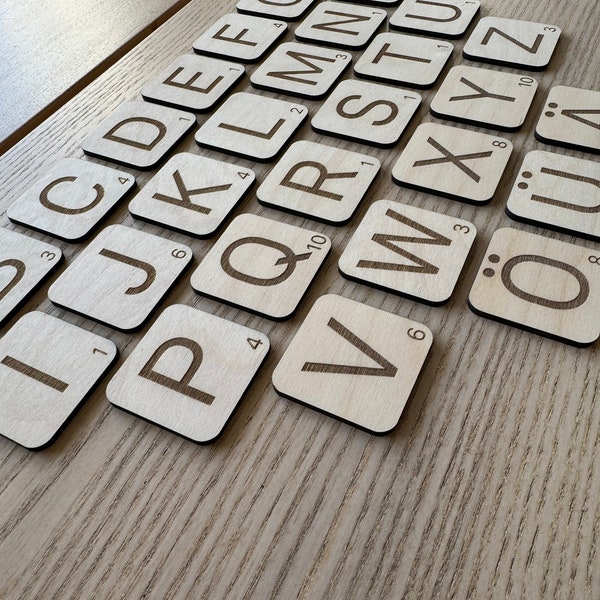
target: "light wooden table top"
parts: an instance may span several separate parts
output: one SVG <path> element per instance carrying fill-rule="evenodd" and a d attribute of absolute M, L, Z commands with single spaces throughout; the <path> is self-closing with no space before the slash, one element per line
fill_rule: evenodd
<path fill-rule="evenodd" d="M 473 252 L 450 303 L 442 307 L 431 307 L 344 280 L 337 272 L 337 261 L 366 205 L 347 226 L 332 227 L 262 208 L 252 192 L 237 212 L 254 212 L 320 231 L 332 237 L 334 251 L 294 317 L 279 324 L 195 295 L 187 273 L 163 303 L 186 303 L 264 332 L 271 340 L 271 352 L 220 440 L 201 447 L 108 405 L 105 380 L 50 448 L 33 453 L 0 438 L 0 598 L 348 598 L 600 599 L 600 410 L 600 364 L 597 347 L 578 349 L 473 315 L 465 303 L 493 230 L 507 226 L 581 244 L 599 253 L 600 244 L 512 222 L 503 209 L 525 151 L 551 148 L 534 140 L 534 128 L 550 86 L 565 85 L 600 90 L 600 11 L 598 2 L 483 0 L 481 13 L 555 24 L 564 30 L 555 55 L 546 71 L 533 74 L 540 86 L 523 129 L 508 136 L 515 149 L 494 200 L 487 206 L 474 206 L 402 189 L 392 183 L 390 173 L 399 149 L 374 151 L 350 142 L 325 141 L 378 156 L 384 166 L 368 198 L 390 198 L 469 220 L 480 231 Z M 434 334 L 433 351 L 396 430 L 378 438 L 279 396 L 271 387 L 272 371 L 316 298 L 330 291 L 427 324 Z M 235 8 L 232 1 L 194 0 L 0 158 L 2 225 L 14 228 L 3 213 L 24 188 L 60 157 L 82 156 L 81 143 L 91 129 L 123 102 L 137 97 L 141 85 L 177 56 L 191 51 L 192 41 L 220 15 Z M 47 283 L 19 314 L 38 308 L 114 340 L 124 360 L 143 334 L 122 334 L 52 306 L 47 297 Z M 124 203 L 109 219 L 190 244 L 197 264 L 211 244 L 134 221 Z M 427 109 L 434 92 L 424 91 L 424 104 L 397 148 L 403 147 L 418 121 L 432 121 Z M 61 243 L 68 264 L 83 245 Z M 270 166 L 235 160 L 254 169 L 260 182 Z M 191 134 L 178 148 L 200 152 Z M 301 136 L 321 141 L 306 123 Z M 458 39 L 452 64 L 463 63 Z M 598 160 L 589 154 L 557 149 L 561 153 Z M 151 176 L 139 174 L 140 187 Z M 303 101 L 312 111 L 317 104 Z"/>

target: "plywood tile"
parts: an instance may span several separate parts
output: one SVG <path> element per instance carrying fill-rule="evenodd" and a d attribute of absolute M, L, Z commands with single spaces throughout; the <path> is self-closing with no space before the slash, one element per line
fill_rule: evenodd
<path fill-rule="evenodd" d="M 58 161 L 38 180 L 21 195 L 7 210 L 8 217 L 15 222 L 70 242 L 79 241 L 88 235 L 99 222 L 135 185 L 135 178 L 131 174 L 89 161 L 76 158 L 67 158 Z"/>
<path fill-rule="evenodd" d="M 526 232 L 506 228 L 495 231 L 469 295 L 469 306 L 478 314 L 579 346 L 591 345 L 600 337 L 600 320 L 598 314 L 600 307 L 600 256 L 594 250 Z"/>
<path fill-rule="evenodd" d="M 40 449 L 53 441 L 79 406 L 116 358 L 117 350 L 113 342 L 49 315 L 38 311 L 25 314 L 0 340 L 0 434 L 29 449 Z"/>
<path fill-rule="evenodd" d="M 387 433 L 396 426 L 426 359 L 433 340 L 432 332 L 424 325 L 340 296 L 326 295 L 316 301 L 273 373 L 273 384 L 278 393 L 376 434 Z"/>
<path fill-rule="evenodd" d="M 294 312 L 330 250 L 331 243 L 328 237 L 317 232 L 251 214 L 242 214 L 233 220 L 191 276 L 191 285 L 197 292 L 276 320 L 288 318 Z"/>
<path fill-rule="evenodd" d="M 303 140 L 292 144 L 288 150 L 267 176 L 257 191 L 257 197 L 261 204 L 303 215 L 332 224 L 342 224 L 349 220 L 380 169 L 380 160 L 367 155 Z"/>
<path fill-rule="evenodd" d="M 268 352 L 270 342 L 265 334 L 185 305 L 171 305 L 161 314 L 109 383 L 106 394 L 112 404 L 199 443 L 214 441 L 222 432 Z"/>
<path fill-rule="evenodd" d="M 433 123 L 424 123 L 418 127 L 406 146 L 392 170 L 392 177 L 395 182 L 401 185 L 475 204 L 483 204 L 489 202 L 493 196 L 512 152 L 512 142 L 503 138 L 482 133 Z"/>
<path fill-rule="evenodd" d="M 179 153 L 174 155 L 129 203 L 129 210 L 136 217 L 199 237 L 211 236 L 219 227 L 255 181 L 255 174 L 251 169 L 190 153 Z"/>
<path fill-rule="evenodd" d="M 372 204 L 340 257 L 339 264 L 340 272 L 348 278 L 434 305 L 439 305 L 448 301 L 454 289 L 476 236 L 476 227 L 471 223 L 461 219 L 388 200 L 381 200 Z"/>

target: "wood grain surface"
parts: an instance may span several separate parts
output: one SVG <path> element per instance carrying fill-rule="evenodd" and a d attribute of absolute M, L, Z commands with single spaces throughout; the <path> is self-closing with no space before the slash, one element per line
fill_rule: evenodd
<path fill-rule="evenodd" d="M 481 14 L 556 24 L 563 32 L 548 69 L 535 74 L 540 86 L 522 130 L 504 135 L 515 145 L 506 172 L 490 205 L 474 206 L 395 186 L 390 170 L 418 123 L 434 120 L 427 111 L 436 89 L 420 91 L 424 101 L 396 148 L 367 151 L 381 160 L 382 170 L 350 223 L 337 228 L 259 206 L 253 189 L 233 213 L 250 212 L 314 230 L 333 239 L 332 253 L 292 319 L 277 323 L 196 295 L 190 286 L 189 276 L 215 240 L 198 240 L 132 219 L 124 202 L 108 219 L 190 245 L 195 262 L 162 304 L 185 303 L 268 334 L 272 350 L 219 441 L 201 447 L 108 404 L 105 379 L 52 446 L 34 453 L 0 438 L 0 597 L 8 599 L 93 598 L 273 598 L 336 599 L 409 598 L 598 600 L 600 596 L 600 413 L 597 406 L 600 384 L 598 344 L 582 350 L 474 315 L 467 307 L 468 294 L 494 229 L 508 226 L 587 246 L 598 255 L 600 244 L 510 221 L 503 209 L 526 151 L 541 149 L 596 160 L 588 153 L 552 148 L 535 140 L 534 129 L 549 89 L 557 84 L 600 91 L 600 10 L 597 2 L 482 0 Z M 390 435 L 374 436 L 282 397 L 272 389 L 271 374 L 316 298 L 327 293 L 338 294 L 428 325 L 434 336 L 432 352 L 397 428 Z M 432 307 L 345 280 L 338 274 L 337 260 L 369 203 L 385 197 L 471 221 L 479 233 L 451 301 L 443 307 Z M 181 54 L 191 52 L 192 43 L 216 18 L 235 8 L 232 0 L 194 0 L 0 158 L 1 225 L 25 232 L 8 221 L 4 210 L 43 172 L 64 156 L 82 157 L 81 141 L 123 102 L 139 98 L 140 88 Z M 110 379 L 161 311 L 137 334 L 123 334 L 53 306 L 47 298 L 48 282 L 2 330 L 2 336 L 21 314 L 37 308 L 113 340 L 121 352 Z M 260 184 L 271 166 L 198 148 L 191 132 L 177 148 L 253 168 Z M 296 136 L 364 153 L 365 146 L 315 134 L 306 121 Z M 84 245 L 59 242 L 68 266 Z M 447 66 L 472 63 L 461 58 L 462 38 Z M 250 91 L 251 68 L 235 91 Z M 140 186 L 154 174 L 125 169 L 136 175 Z M 319 102 L 303 99 L 312 117 Z M 34 237 L 56 244 L 56 240 L 28 231 Z"/>

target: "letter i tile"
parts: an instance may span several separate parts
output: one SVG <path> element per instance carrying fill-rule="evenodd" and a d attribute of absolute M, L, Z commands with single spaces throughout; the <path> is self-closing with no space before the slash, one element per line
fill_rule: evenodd
<path fill-rule="evenodd" d="M 48 445 L 55 439 L 75 411 L 111 365 L 117 356 L 117 349 L 113 342 L 47 314 L 35 311 L 22 316 L 0 341 L 0 434 L 29 449 L 39 449 Z"/>
<path fill-rule="evenodd" d="M 192 259 L 192 252 L 190 248 L 182 244 L 121 225 L 114 225 L 104 229 L 74 260 L 49 289 L 48 296 L 53 303 L 123 331 L 131 331 L 141 326 L 156 306 L 182 273 Z"/>
<path fill-rule="evenodd" d="M 324 295 L 316 301 L 273 373 L 273 385 L 277 393 L 376 434 L 383 434 L 392 430 L 397 424 L 425 362 L 433 341 L 432 332 L 424 325 L 388 312 L 336 295 Z"/>
<path fill-rule="evenodd" d="M 187 306 L 173 305 L 164 310 L 109 383 L 106 394 L 112 404 L 198 443 L 208 443 L 220 435 L 269 350 L 269 340 L 265 334 Z"/>
<path fill-rule="evenodd" d="M 506 228 L 495 231 L 469 295 L 469 306 L 475 313 L 577 346 L 592 345 L 600 336 L 600 256 L 593 250 L 546 237 L 512 229 Z"/>

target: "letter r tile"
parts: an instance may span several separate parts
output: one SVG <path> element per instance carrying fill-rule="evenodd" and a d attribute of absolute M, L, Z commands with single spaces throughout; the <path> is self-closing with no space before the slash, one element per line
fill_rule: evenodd
<path fill-rule="evenodd" d="M 48 290 L 48 296 L 53 303 L 123 331 L 130 331 L 139 328 L 175 282 L 192 259 L 192 252 L 189 247 L 161 237 L 120 225 L 114 225 L 106 228 L 79 254 Z"/>
<path fill-rule="evenodd" d="M 600 253 L 580 246 L 518 230 L 503 228 L 494 233 L 469 295 L 469 306 L 477 314 L 577 346 L 592 345 L 600 336 Z"/>
<path fill-rule="evenodd" d="M 273 373 L 273 385 L 277 393 L 376 434 L 383 434 L 392 430 L 397 424 L 425 362 L 433 341 L 432 332 L 424 325 L 388 312 L 337 295 L 324 295 L 316 301 Z"/>
<path fill-rule="evenodd" d="M 294 312 L 330 250 L 331 243 L 328 237 L 316 232 L 251 214 L 243 214 L 235 218 L 207 254 L 192 275 L 191 284 L 196 292 L 277 320 L 287 319 Z"/>
<path fill-rule="evenodd" d="M 164 310 L 109 383 L 106 394 L 112 404 L 198 443 L 208 443 L 220 435 L 267 354 L 269 349 L 269 341 L 266 335 L 246 327 L 187 306 L 173 305 Z"/>

